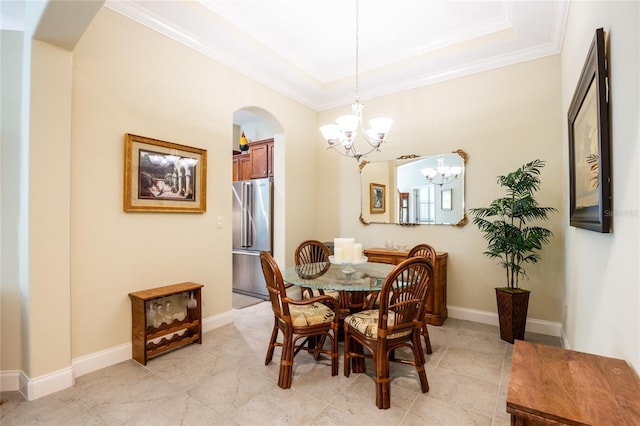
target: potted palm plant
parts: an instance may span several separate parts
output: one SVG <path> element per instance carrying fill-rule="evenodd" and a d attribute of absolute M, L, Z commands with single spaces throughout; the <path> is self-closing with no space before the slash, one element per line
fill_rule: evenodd
<path fill-rule="evenodd" d="M 492 201 L 488 207 L 469 209 L 473 216 L 473 222 L 483 232 L 488 244 L 485 254 L 492 259 L 497 259 L 506 272 L 506 286 L 496 288 L 496 295 L 500 327 L 501 339 L 513 343 L 514 339 L 524 339 L 529 296 L 530 291 L 520 288 L 520 278 L 527 276 L 523 265 L 537 263 L 540 258 L 538 251 L 549 241 L 552 234 L 551 230 L 535 225 L 531 222 L 548 220 L 548 213 L 557 211 L 551 207 L 540 207 L 534 195 L 540 186 L 540 173 L 546 162 L 538 159 L 524 165 L 505 176 L 498 176 L 498 184 L 505 189 L 505 195 Z"/>

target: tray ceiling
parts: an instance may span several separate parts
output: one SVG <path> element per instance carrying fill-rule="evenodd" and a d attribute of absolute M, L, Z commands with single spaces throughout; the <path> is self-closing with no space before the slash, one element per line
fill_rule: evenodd
<path fill-rule="evenodd" d="M 339 0 L 258 0 L 146 1 L 109 1 L 105 4 L 112 9 L 159 31 L 316 110 L 321 110 L 352 103 L 355 94 L 355 59 L 356 37 L 355 1 Z M 361 0 L 360 4 L 359 35 L 359 83 L 361 99 L 367 99 L 477 72 L 559 53 L 561 46 L 568 6 L 565 1 L 483 1 Z"/>
<path fill-rule="evenodd" d="M 106 0 L 105 6 L 196 50 L 318 111 L 350 104 L 355 97 L 356 45 L 355 0 L 205 0 L 195 1 L 173 0 Z M 560 53 L 569 1 L 488 1 L 360 0 L 359 39 L 359 97 L 364 100 L 478 72 Z M 9 5 L 22 2 L 3 1 L 3 12 L 10 10 Z"/>

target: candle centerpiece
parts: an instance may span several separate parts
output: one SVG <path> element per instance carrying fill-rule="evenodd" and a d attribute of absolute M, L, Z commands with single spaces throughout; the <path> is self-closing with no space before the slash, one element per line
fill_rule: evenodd
<path fill-rule="evenodd" d="M 349 281 L 356 270 L 350 265 L 365 263 L 368 261 L 368 257 L 363 256 L 363 251 L 362 244 L 358 243 L 357 244 L 353 238 L 334 238 L 334 255 L 329 258 L 331 263 L 336 264 L 347 265 L 342 271 L 346 279 Z"/>

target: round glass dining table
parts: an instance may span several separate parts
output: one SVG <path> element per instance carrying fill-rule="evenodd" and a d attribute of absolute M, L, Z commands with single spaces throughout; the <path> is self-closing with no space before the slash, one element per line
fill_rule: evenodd
<path fill-rule="evenodd" d="M 395 266 L 388 264 L 369 262 L 371 263 L 349 264 L 317 263 L 304 264 L 284 269 L 283 279 L 286 283 L 318 290 L 339 292 L 340 319 L 341 323 L 347 315 L 366 309 L 371 309 L 376 297 L 368 297 L 376 294 L 381 290 L 385 279 Z M 357 373 L 363 373 L 365 369 L 364 359 L 355 356 L 352 360 L 352 372 Z M 353 342 L 353 351 L 362 351 L 362 347 L 357 342 Z M 339 331 L 339 336 L 342 336 L 342 326 Z"/>
<path fill-rule="evenodd" d="M 380 290 L 386 277 L 393 269 L 395 265 L 371 262 L 352 264 L 312 263 L 289 267 L 284 270 L 283 278 L 286 283 L 313 289 L 354 292 L 372 292 Z"/>

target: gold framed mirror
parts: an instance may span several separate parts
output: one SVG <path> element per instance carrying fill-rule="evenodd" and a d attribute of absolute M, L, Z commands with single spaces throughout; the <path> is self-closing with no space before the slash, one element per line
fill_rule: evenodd
<path fill-rule="evenodd" d="M 465 208 L 465 170 L 467 155 L 463 150 L 457 150 L 452 153 L 426 156 L 406 155 L 393 160 L 370 162 L 366 161 L 360 162 L 361 198 L 360 222 L 364 224 L 385 223 L 408 226 L 441 224 L 445 225 L 462 226 L 468 223 Z M 378 205 L 385 205 L 384 209 L 371 209 L 374 202 Z M 373 188 L 385 187 L 386 190 L 373 193 Z M 384 194 L 383 200 L 372 198 Z"/>

